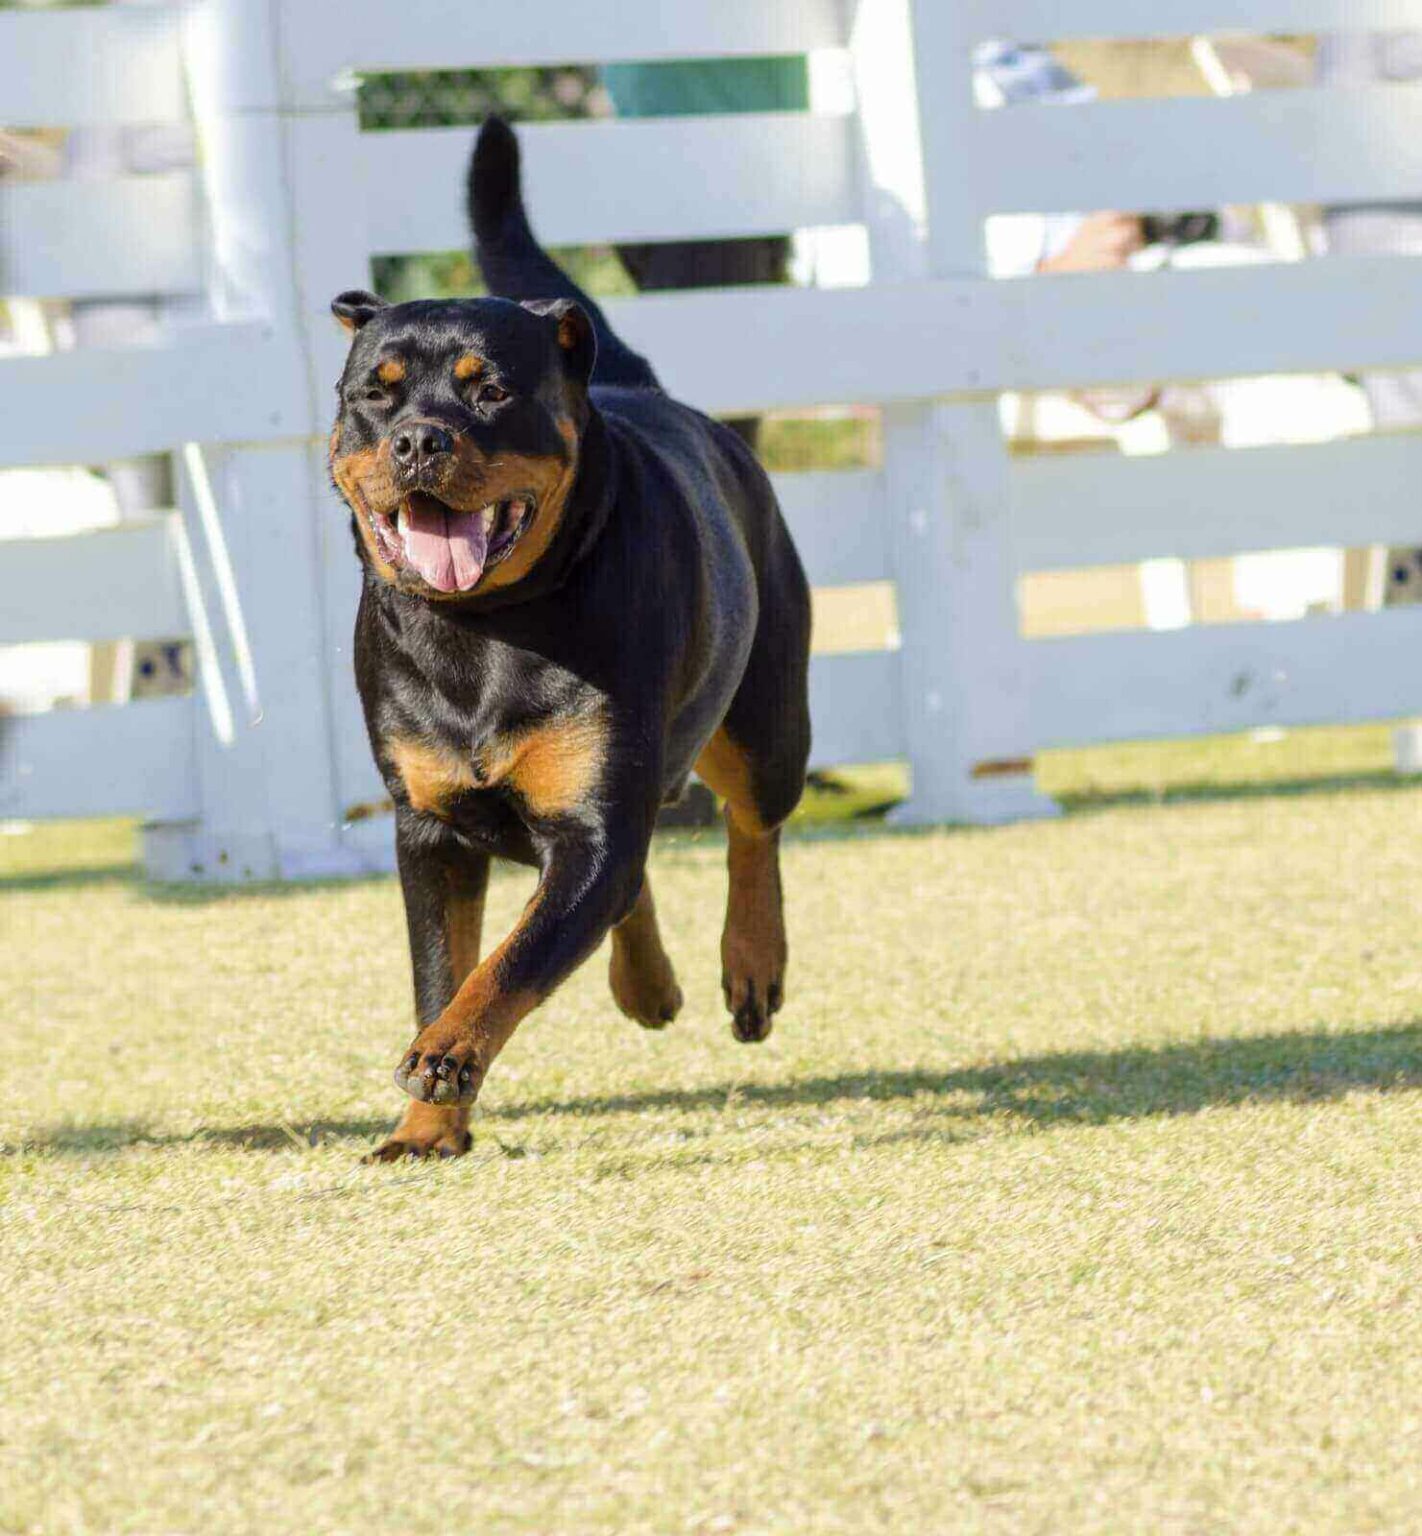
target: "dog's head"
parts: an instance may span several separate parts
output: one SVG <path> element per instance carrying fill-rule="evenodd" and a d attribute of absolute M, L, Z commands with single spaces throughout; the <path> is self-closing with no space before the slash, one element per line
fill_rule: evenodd
<path fill-rule="evenodd" d="M 400 590 L 432 600 L 455 601 L 510 587 L 533 569 L 558 534 L 577 472 L 596 342 L 586 313 L 572 300 L 520 304 L 501 299 L 414 302 L 390 306 L 368 292 L 344 292 L 333 301 L 332 310 L 354 339 L 338 388 L 339 410 L 329 444 L 332 479 L 354 514 L 365 557 L 376 575 Z"/>

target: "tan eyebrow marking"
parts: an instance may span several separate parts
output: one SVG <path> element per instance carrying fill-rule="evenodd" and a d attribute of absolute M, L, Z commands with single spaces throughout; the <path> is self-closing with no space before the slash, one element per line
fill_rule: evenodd
<path fill-rule="evenodd" d="M 463 381 L 481 377 L 486 365 L 484 359 L 472 353 L 468 353 L 461 356 L 455 363 L 454 372 L 456 378 Z"/>
<path fill-rule="evenodd" d="M 388 384 L 397 384 L 405 379 L 407 370 L 405 362 L 398 358 L 391 358 L 380 363 L 377 369 L 377 375 L 382 382 Z"/>

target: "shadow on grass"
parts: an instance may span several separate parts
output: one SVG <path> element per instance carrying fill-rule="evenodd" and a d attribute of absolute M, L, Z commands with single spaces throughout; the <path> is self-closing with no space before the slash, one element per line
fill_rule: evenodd
<path fill-rule="evenodd" d="M 1085 790 L 1059 793 L 1054 796 L 1065 812 L 1075 814 L 1117 808 L 1281 797 L 1290 798 L 1351 792 L 1383 792 L 1422 788 L 1422 777 L 1386 769 L 1321 777 L 1302 776 L 1290 779 L 1184 782 L 1153 789 L 1146 788 Z"/>
<path fill-rule="evenodd" d="M 1010 1114 L 1044 1124 L 1087 1123 L 1180 1114 L 1247 1103 L 1324 1101 L 1358 1090 L 1382 1092 L 1422 1087 L 1422 1024 L 1353 1032 L 1288 1033 L 1235 1039 L 1211 1039 L 1167 1047 L 1051 1054 L 942 1072 L 914 1070 L 868 1072 L 763 1085 L 747 1084 L 574 1099 L 559 1103 L 503 1106 L 487 1114 L 492 1121 L 557 1115 L 590 1116 L 654 1110 L 699 1110 L 734 1103 L 772 1107 L 816 1106 L 845 1101 L 922 1100 L 928 1110 L 935 1095 L 954 1099 L 943 1111 L 961 1116 Z M 976 1102 L 963 1103 L 962 1095 L 976 1095 Z"/>
<path fill-rule="evenodd" d="M 1385 1092 L 1422 1088 L 1422 1024 L 1348 1032 L 1287 1033 L 1238 1039 L 1210 1039 L 1167 1047 L 1051 1054 L 947 1071 L 901 1070 L 814 1077 L 773 1084 L 724 1084 L 689 1090 L 664 1090 L 496 1106 L 481 1117 L 487 1128 L 547 1118 L 615 1116 L 753 1106 L 790 1109 L 845 1103 L 912 1101 L 923 1116 L 922 1127 L 890 1139 L 963 1139 L 965 1123 L 1004 1118 L 1046 1127 L 1197 1113 L 1207 1108 L 1262 1103 L 1308 1103 L 1334 1100 L 1354 1091 Z M 387 1133 L 398 1105 L 386 1116 L 284 1124 L 279 1122 L 202 1129 L 183 1135 L 155 1133 L 138 1120 L 53 1127 L 2 1151 L 82 1155 L 113 1153 L 132 1146 L 212 1146 L 257 1151 L 303 1148 L 334 1140 L 368 1140 Z M 951 1119 L 957 1129 L 949 1136 L 934 1119 Z"/>
<path fill-rule="evenodd" d="M 137 884 L 140 880 L 140 872 L 133 866 L 98 866 L 26 871 L 0 875 L 0 893 L 39 892 L 108 884 Z"/>

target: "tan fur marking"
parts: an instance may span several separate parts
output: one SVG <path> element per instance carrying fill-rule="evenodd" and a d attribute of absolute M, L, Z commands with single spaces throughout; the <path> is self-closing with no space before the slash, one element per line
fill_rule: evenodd
<path fill-rule="evenodd" d="M 787 954 L 778 853 L 779 832 L 763 822 L 755 803 L 749 761 L 723 727 L 715 733 L 696 762 L 696 772 L 725 801 L 728 842 L 729 899 L 722 939 L 723 989 L 740 1038 L 763 1038 L 769 1029 L 769 1018 L 782 1001 Z M 758 1012 L 763 1022 L 756 1034 L 741 1034 L 743 1010 L 753 1017 Z"/>
<path fill-rule="evenodd" d="M 763 823 L 755 804 L 749 762 L 743 752 L 731 739 L 723 726 L 718 729 L 703 749 L 695 764 L 695 771 L 707 785 L 727 802 L 728 813 L 735 826 L 753 836 L 764 836 L 770 829 Z"/>
<path fill-rule="evenodd" d="M 407 370 L 405 362 L 398 358 L 390 358 L 380 363 L 377 369 L 377 375 L 381 382 L 390 385 L 400 383 L 406 378 Z"/>
<path fill-rule="evenodd" d="M 542 462 L 557 467 L 558 477 L 551 489 L 543 494 L 533 524 L 525 533 L 508 557 L 483 578 L 479 590 L 488 591 L 507 587 L 527 574 L 550 547 L 562 523 L 567 497 L 576 477 L 579 459 L 577 426 L 570 418 L 561 418 L 557 423 L 557 429 L 568 448 L 568 462 L 560 465 L 554 456 Z M 541 461 L 535 459 L 527 459 L 530 468 Z"/>
<path fill-rule="evenodd" d="M 481 579 L 477 591 L 485 592 L 507 587 L 523 578 L 545 554 L 559 531 L 578 466 L 578 430 L 571 417 L 558 420 L 557 429 L 567 447 L 567 457 L 558 454 L 542 455 L 495 454 L 489 461 L 461 436 L 440 483 L 430 488 L 452 507 L 471 511 L 520 491 L 533 491 L 538 504 L 533 523 L 510 553 Z M 333 432 L 329 447 L 332 477 L 355 514 L 362 541 L 379 576 L 396 585 L 402 577 L 381 555 L 372 524 L 375 512 L 392 517 L 400 497 L 391 470 L 388 439 L 375 448 L 340 456 L 338 434 Z M 469 594 L 422 591 L 429 601 L 460 601 Z"/>
<path fill-rule="evenodd" d="M 451 800 L 460 793 L 475 788 L 477 781 L 472 763 L 417 740 L 397 738 L 387 743 L 390 756 L 404 784 L 409 803 L 414 810 L 444 816 Z"/>
<path fill-rule="evenodd" d="M 486 366 L 485 360 L 474 354 L 464 354 L 456 362 L 454 366 L 454 374 L 457 379 L 465 381 L 481 377 Z"/>
<path fill-rule="evenodd" d="M 397 572 L 382 555 L 371 522 L 372 517 L 366 487 L 371 487 L 378 493 L 388 490 L 389 482 L 388 462 L 382 448 L 361 450 L 338 457 L 338 433 L 333 431 L 330 443 L 330 466 L 333 479 L 353 512 L 360 537 L 373 565 L 382 579 L 393 583 L 397 578 Z"/>
<path fill-rule="evenodd" d="M 407 1157 L 424 1158 L 432 1155 L 460 1156 L 467 1152 L 471 1141 L 469 1130 L 471 1112 L 468 1106 L 447 1106 L 414 1101 L 407 1105 L 399 1123 L 385 1143 L 364 1160 L 369 1163 L 404 1161 Z"/>
<path fill-rule="evenodd" d="M 571 351 L 578 346 L 581 336 L 581 327 L 572 315 L 565 315 L 559 320 L 558 333 L 558 342 L 563 349 Z"/>
<path fill-rule="evenodd" d="M 641 891 L 630 913 L 613 929 L 609 973 L 610 987 L 621 1012 L 648 1028 L 662 1028 L 679 1012 L 683 998 L 661 938 L 649 878 L 644 875 Z"/>
<path fill-rule="evenodd" d="M 499 739 L 480 756 L 485 782 L 492 784 L 506 783 L 520 794 L 530 811 L 539 816 L 551 816 L 579 809 L 596 791 L 601 779 L 608 744 L 605 720 L 595 713 L 564 720 L 559 720 Z"/>
<path fill-rule="evenodd" d="M 485 905 L 485 891 L 481 888 L 477 894 L 465 892 L 451 892 L 446 901 L 446 929 L 451 971 L 455 989 L 459 988 L 478 965 L 479 961 Z"/>

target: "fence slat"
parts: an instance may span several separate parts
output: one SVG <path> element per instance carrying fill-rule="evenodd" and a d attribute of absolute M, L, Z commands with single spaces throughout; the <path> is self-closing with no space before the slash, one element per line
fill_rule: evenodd
<path fill-rule="evenodd" d="M 298 106 L 330 103 L 332 81 L 353 70 L 428 70 L 587 63 L 615 59 L 646 60 L 797 53 L 842 45 L 846 33 L 837 0 L 717 0 L 716 4 L 667 4 L 665 0 L 586 0 L 574 6 L 563 0 L 525 0 L 513 6 L 490 0 L 401 0 L 398 25 L 392 25 L 389 0 L 344 0 L 338 26 L 332 26 L 328 8 L 318 0 L 287 0 L 282 20 L 283 64 L 291 98 Z"/>
<path fill-rule="evenodd" d="M 892 576 L 888 551 L 887 496 L 882 474 L 877 471 L 846 471 L 838 472 L 801 472 L 772 476 L 775 490 L 812 586 L 829 586 L 887 580 Z"/>
<path fill-rule="evenodd" d="M 162 516 L 53 538 L 17 538 L 0 541 L 0 565 L 5 577 L 5 600 L 0 609 L 0 645 L 56 640 L 164 639 L 188 635 L 190 628 L 171 543 L 171 516 Z"/>
<path fill-rule="evenodd" d="M 266 323 L 191 326 L 174 331 L 171 346 L 80 350 L 0 361 L 0 398 L 7 403 L 0 415 L 0 465 L 91 464 L 135 454 L 170 450 L 185 441 L 230 442 L 313 436 L 327 425 L 313 422 L 293 341 Z"/>
<path fill-rule="evenodd" d="M 803 227 L 851 223 L 859 216 L 849 119 L 787 112 L 640 122 L 534 124 L 520 128 L 530 211 L 541 240 L 552 246 L 601 242 L 730 237 L 780 233 Z M 461 193 L 473 137 L 470 128 L 364 133 L 360 145 L 370 248 L 378 252 L 465 248 L 470 238 Z M 431 186 L 446 189 L 448 195 L 430 196 Z"/>
<path fill-rule="evenodd" d="M 179 58 L 176 12 L 165 8 L 129 8 L 42 13 L 8 12 L 0 15 L 0 100 L 6 127 L 62 126 L 119 121 L 145 122 L 174 121 L 186 115 Z"/>
<path fill-rule="evenodd" d="M 1342 257 L 1290 265 L 1150 274 L 1090 274 L 994 283 L 965 281 L 841 290 L 766 289 L 651 296 L 608 305 L 615 324 L 654 361 L 671 391 L 707 409 L 730 410 L 991 393 L 1005 389 L 1069 387 L 1146 379 L 1408 367 L 1422 357 L 1422 261 L 1390 257 Z M 0 465 L 90 462 L 172 447 L 180 441 L 231 442 L 318 435 L 329 423 L 312 419 L 290 337 L 263 323 L 182 328 L 169 348 L 86 351 L 0 361 Z"/>
<path fill-rule="evenodd" d="M 1021 570 L 1045 570 L 1137 562 L 1158 557 L 1205 558 L 1285 548 L 1422 543 L 1422 513 L 1416 498 L 1422 479 L 1422 437 L 1400 434 L 1307 445 L 1232 450 L 1204 448 L 1131 459 L 1114 455 L 1046 456 L 1014 460 L 1011 473 L 1017 557 Z"/>
<path fill-rule="evenodd" d="M 963 157 L 981 213 L 1085 211 L 1105 207 L 1139 210 L 1217 207 L 1228 203 L 1398 200 L 1422 196 L 1422 86 L 1388 85 L 1347 90 L 1299 90 L 1264 92 L 1225 99 L 1193 98 L 1104 102 L 981 112 Z"/>
<path fill-rule="evenodd" d="M 0 815 L 6 818 L 79 817 L 142 815 L 168 820 L 185 820 L 198 814 L 193 746 L 195 700 L 189 696 L 90 709 L 59 710 L 5 720 L 0 736 Z"/>
<path fill-rule="evenodd" d="M 1251 33 L 1308 33 L 1318 31 L 1366 31 L 1422 26 L 1422 0 L 1149 0 L 1075 0 L 1068 6 L 1060 0 L 958 0 L 971 35 L 981 39 L 1007 37 L 1046 42 L 1074 38 L 1139 37 L 1177 37 L 1233 31 Z"/>
<path fill-rule="evenodd" d="M 193 293 L 202 285 L 192 179 L 184 172 L 113 180 L 22 184 L 0 190 L 0 289 L 9 295 L 46 298 Z"/>
<path fill-rule="evenodd" d="M 1091 635 L 1023 642 L 1033 691 L 1034 747 L 1042 747 L 1343 721 L 1397 718 L 1422 711 L 1422 676 L 1416 662 L 1422 651 L 1422 608 L 1404 608 L 1377 614 L 1351 614 L 1291 622 L 1192 627 L 1171 632 Z"/>
<path fill-rule="evenodd" d="M 609 303 L 607 312 L 632 344 L 652 358 L 669 390 L 707 410 L 728 411 L 867 400 L 881 401 L 1137 381 L 1413 366 L 1422 355 L 1422 260 L 1370 256 L 1204 271 L 1069 275 L 996 282 L 957 281 L 841 290 L 762 289 L 651 296 Z"/>
<path fill-rule="evenodd" d="M 901 698 L 899 657 L 895 651 L 882 651 L 816 657 L 811 662 L 810 695 L 813 740 L 810 766 L 827 767 L 839 764 L 880 762 L 904 757 L 906 751 Z"/>

